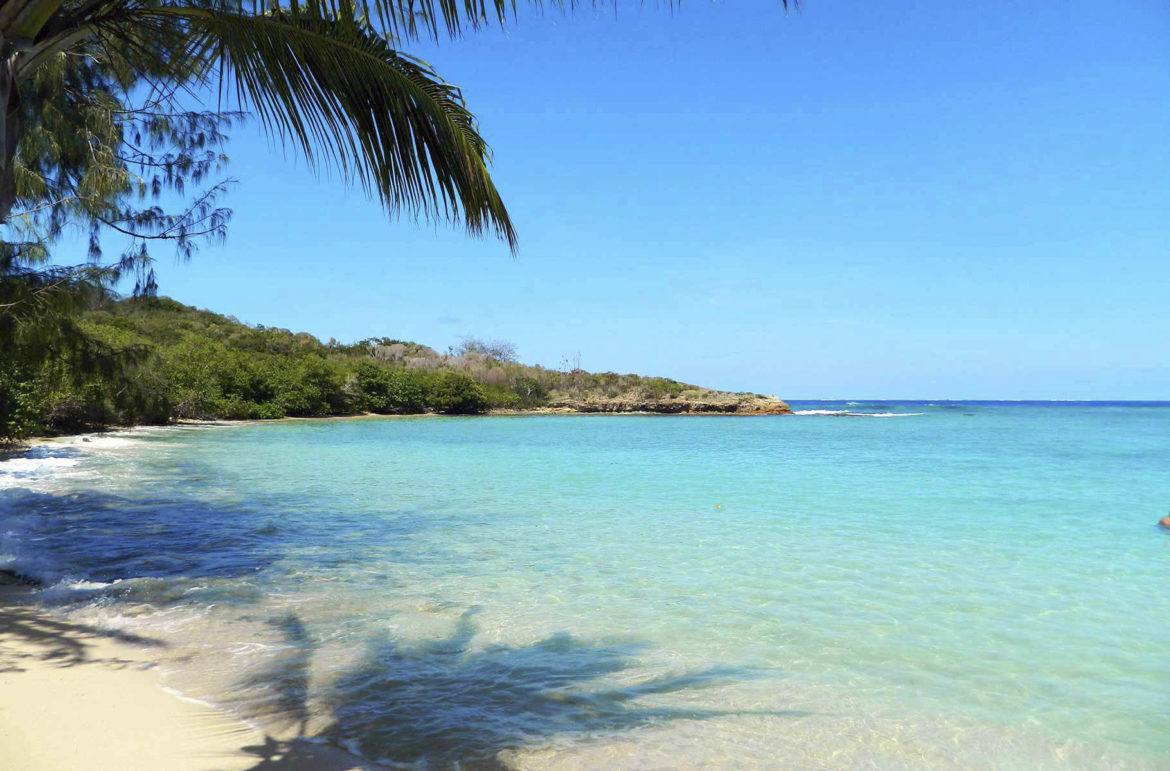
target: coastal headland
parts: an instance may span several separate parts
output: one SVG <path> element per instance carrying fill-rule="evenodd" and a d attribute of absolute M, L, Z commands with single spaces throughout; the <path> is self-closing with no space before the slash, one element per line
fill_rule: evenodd
<path fill-rule="evenodd" d="M 293 417 L 339 417 L 371 413 L 385 415 L 520 413 L 527 412 L 778 415 L 792 412 L 784 401 L 762 393 L 721 391 L 663 377 L 588 371 L 566 359 L 558 369 L 520 363 L 512 343 L 466 338 L 443 353 L 423 344 L 376 336 L 352 343 L 324 342 L 307 333 L 244 323 L 233 317 L 194 308 L 160 296 L 119 300 L 100 300 L 82 315 L 82 325 L 94 355 L 93 369 L 79 372 L 48 365 L 18 369 L 5 376 L 11 398 L 0 401 L 0 441 L 92 431 L 116 426 L 159 425 L 185 420 L 266 420 Z"/>

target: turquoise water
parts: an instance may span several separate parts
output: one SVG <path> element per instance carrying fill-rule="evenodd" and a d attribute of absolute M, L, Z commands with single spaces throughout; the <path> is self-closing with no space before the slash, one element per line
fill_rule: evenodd
<path fill-rule="evenodd" d="M 802 415 L 779 417 L 550 416 L 336 420 L 138 430 L 50 443 L 0 465 L 0 560 L 49 582 L 40 599 L 75 616 L 168 641 L 163 666 L 172 687 L 238 711 L 280 736 L 319 736 L 386 763 L 408 767 L 625 768 L 1170 768 L 1170 534 L 1155 524 L 1170 508 L 1170 406 L 901 402 L 793 404 Z"/>

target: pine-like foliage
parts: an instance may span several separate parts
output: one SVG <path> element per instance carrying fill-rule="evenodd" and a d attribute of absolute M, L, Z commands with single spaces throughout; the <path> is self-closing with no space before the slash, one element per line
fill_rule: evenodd
<path fill-rule="evenodd" d="M 514 247 L 516 235 L 488 170 L 490 152 L 458 88 L 443 81 L 429 65 L 403 52 L 400 44 L 419 33 L 415 16 L 437 10 L 408 3 L 397 8 L 326 2 L 260 4 L 216 0 L 9 0 L 0 7 L 0 60 L 8 65 L 0 80 L 0 95 L 8 103 L 3 128 L 5 153 L 0 162 L 0 222 L 8 221 L 12 204 L 19 195 L 42 204 L 55 192 L 75 197 L 88 195 L 88 204 L 68 210 L 104 227 L 128 230 L 141 239 L 187 230 L 215 232 L 211 205 L 167 219 L 152 211 L 139 221 L 123 208 L 99 213 L 93 205 L 99 197 L 120 197 L 138 185 L 119 165 L 146 164 L 194 178 L 206 172 L 225 115 L 177 112 L 184 92 L 218 92 L 219 100 L 255 113 L 271 136 L 298 149 L 315 168 L 332 167 L 379 198 L 391 212 L 462 223 L 472 233 L 494 232 Z M 41 175 L 23 176 L 30 152 L 73 173 L 69 151 L 87 143 L 107 155 L 95 159 L 101 171 L 90 188 L 50 189 Z M 482 10 L 444 6 L 453 35 L 461 28 L 458 18 L 478 26 Z M 40 128 L 43 141 L 25 142 L 26 135 Z M 60 120 L 66 102 L 78 120 Z M 43 140 L 45 133 L 62 146 L 50 148 Z"/>
<path fill-rule="evenodd" d="M 222 239 L 230 212 L 216 204 L 228 181 L 213 179 L 224 160 L 218 151 L 232 114 L 177 110 L 173 99 L 144 96 L 136 109 L 129 98 L 135 90 L 149 92 L 144 82 L 145 67 L 134 68 L 128 56 L 99 56 L 92 42 L 47 57 L 22 84 L 11 121 L 21 131 L 10 163 L 12 204 L 0 246 L 0 379 L 0 422 L 4 422 L 21 374 L 57 372 L 65 385 L 98 375 L 109 381 L 119 372 L 129 372 L 139 351 L 112 347 L 89 337 L 77 322 L 77 313 L 100 300 L 127 275 L 136 278 L 135 293 L 151 293 L 155 286 L 150 246 L 166 242 L 187 258 L 201 239 Z M 67 228 L 79 228 L 88 235 L 89 247 L 84 263 L 62 264 L 52 262 L 52 244 Z M 118 235 L 121 248 L 115 257 L 103 253 L 103 235 Z M 176 208 L 168 211 L 158 204 L 168 196 Z"/>
<path fill-rule="evenodd" d="M 224 134 L 248 109 L 271 136 L 299 150 L 314 168 L 332 167 L 379 198 L 389 212 L 462 223 L 471 233 L 494 232 L 514 248 L 516 235 L 488 172 L 490 153 L 458 89 L 444 82 L 426 64 L 397 50 L 402 37 L 377 26 L 357 6 L 319 4 L 264 5 L 198 0 L 6 0 L 0 6 L 0 228 L 0 363 L 7 373 L 0 383 L 0 414 L 17 383 L 14 373 L 53 370 L 77 379 L 128 368 L 134 353 L 91 340 L 76 322 L 77 310 L 91 305 L 129 275 L 135 279 L 134 294 L 154 293 L 152 257 L 162 244 L 187 259 L 201 242 L 223 239 L 231 214 L 220 202 L 231 181 L 222 177 Z M 88 235 L 88 254 L 54 261 L 53 242 L 73 227 Z M 200 109 L 199 96 L 212 93 L 216 106 L 237 105 L 240 111 Z"/>
<path fill-rule="evenodd" d="M 12 373 L 56 369 L 78 378 L 128 364 L 134 352 L 87 338 L 73 315 L 130 274 L 136 277 L 135 295 L 153 293 L 152 246 L 167 242 L 186 258 L 201 241 L 223 238 L 230 215 L 219 203 L 231 180 L 221 179 L 223 132 L 245 112 L 252 113 L 272 138 L 299 151 L 314 169 L 333 169 L 380 200 L 388 212 L 461 225 L 472 234 L 493 233 L 515 250 L 516 232 L 489 172 L 491 153 L 460 91 L 402 48 L 418 38 L 452 37 L 493 24 L 503 25 L 517 10 L 513 0 L 4 0 L 0 4 L 0 367 L 0 422 L 9 396 L 24 383 Z M 88 255 L 54 263 L 50 257 L 54 241 L 71 226 L 89 235 Z M 102 238 L 113 233 L 122 245 L 115 257 L 106 254 Z M 197 106 L 203 94 L 217 94 L 215 111 Z M 554 7 L 573 6 L 573 0 L 547 0 Z M 217 109 L 222 104 L 236 105 L 238 113 Z"/>

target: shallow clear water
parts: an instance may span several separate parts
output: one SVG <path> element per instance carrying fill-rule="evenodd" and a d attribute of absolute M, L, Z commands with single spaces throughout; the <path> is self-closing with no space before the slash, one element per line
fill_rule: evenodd
<path fill-rule="evenodd" d="M 80 617 L 166 640 L 167 682 L 186 693 L 222 703 L 281 735 L 317 735 L 388 763 L 415 766 L 555 767 L 1008 768 L 1170 768 L 1170 534 L 1154 524 L 1170 507 L 1170 405 L 899 403 L 794 403 L 801 416 L 772 418 L 602 416 L 376 419 L 148 429 L 50 443 L 0 465 L 0 560 L 51 582 L 41 597 Z"/>

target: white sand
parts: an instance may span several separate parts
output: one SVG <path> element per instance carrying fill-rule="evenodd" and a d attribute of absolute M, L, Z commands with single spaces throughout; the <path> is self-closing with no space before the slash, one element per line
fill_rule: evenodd
<path fill-rule="evenodd" d="M 56 617 L 23 602 L 28 593 L 21 588 L 0 586 L 0 768 L 24 771 L 261 771 L 346 771 L 376 768 L 333 748 L 302 742 L 280 742 L 216 709 L 181 698 L 162 689 L 150 661 L 156 646 L 147 641 L 124 640 Z"/>

